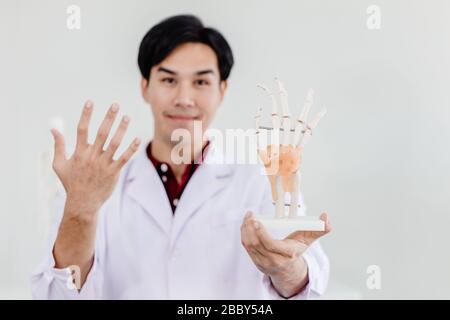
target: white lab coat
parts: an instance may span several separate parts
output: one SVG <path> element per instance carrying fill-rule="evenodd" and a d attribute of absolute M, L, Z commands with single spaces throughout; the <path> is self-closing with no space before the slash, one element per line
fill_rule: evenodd
<path fill-rule="evenodd" d="M 123 168 L 116 186 L 111 196 L 100 209 L 96 235 L 94 263 L 80 292 L 70 288 L 68 269 L 56 269 L 52 251 L 63 209 L 65 198 L 60 199 L 44 258 L 32 277 L 32 296 L 37 299 L 284 299 L 274 289 L 268 276 L 258 270 L 241 243 L 240 228 L 245 213 L 249 209 L 258 214 L 274 215 L 269 183 L 258 165 L 219 164 L 224 157 L 211 142 L 204 164 L 199 166 L 186 187 L 173 214 L 162 182 L 147 155 L 144 144 L 132 160 Z M 329 262 L 317 240 L 303 255 L 307 263 L 309 272 L 309 284 L 302 292 L 290 299 L 304 299 L 322 294 L 328 282 Z M 305 208 L 301 201 L 303 215 Z"/>

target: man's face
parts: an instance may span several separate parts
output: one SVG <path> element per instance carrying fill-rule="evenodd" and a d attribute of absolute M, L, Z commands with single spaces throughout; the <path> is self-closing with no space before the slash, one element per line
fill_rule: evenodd
<path fill-rule="evenodd" d="M 194 120 L 201 121 L 203 132 L 209 127 L 219 106 L 222 101 L 227 85 L 226 81 L 221 81 L 216 53 L 208 46 L 201 43 L 187 43 L 179 46 L 159 64 L 151 68 L 149 81 L 143 79 L 141 84 L 143 97 L 151 106 L 155 122 L 155 138 L 170 142 L 172 131 L 180 127 L 189 130 L 193 142 Z M 194 137 L 198 139 L 202 137 Z"/>

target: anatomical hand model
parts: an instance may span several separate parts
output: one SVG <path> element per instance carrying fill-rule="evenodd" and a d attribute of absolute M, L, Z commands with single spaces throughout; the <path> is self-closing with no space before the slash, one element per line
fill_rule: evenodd
<path fill-rule="evenodd" d="M 296 122 L 292 123 L 291 115 L 289 110 L 286 90 L 280 80 L 276 78 L 279 100 L 280 104 L 278 104 L 275 94 L 270 91 L 265 85 L 258 85 L 258 87 L 264 90 L 270 97 L 272 104 L 272 110 L 271 117 L 272 127 L 260 126 L 261 114 L 262 109 L 258 108 L 255 118 L 258 150 L 258 154 L 263 163 L 271 185 L 272 196 L 276 209 L 275 218 L 281 218 L 285 217 L 285 205 L 290 207 L 288 217 L 293 218 L 297 217 L 297 213 L 299 201 L 300 185 L 300 168 L 303 150 L 319 121 L 326 113 L 325 109 L 318 113 L 313 120 L 307 123 L 307 119 L 309 111 L 313 102 L 313 91 L 311 88 L 307 95 L 302 112 Z M 272 143 L 268 145 L 266 141 L 262 141 L 262 137 L 260 133 L 261 129 L 272 131 Z M 290 193 L 290 204 L 285 204 L 285 193 Z"/>

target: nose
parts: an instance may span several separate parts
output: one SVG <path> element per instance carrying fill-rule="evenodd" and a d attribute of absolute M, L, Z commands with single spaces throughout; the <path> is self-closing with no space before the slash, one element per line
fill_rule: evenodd
<path fill-rule="evenodd" d="M 191 90 L 187 84 L 181 84 L 178 89 L 178 91 L 175 100 L 175 106 L 178 107 L 191 108 L 195 106 L 195 104 L 192 91 Z"/>

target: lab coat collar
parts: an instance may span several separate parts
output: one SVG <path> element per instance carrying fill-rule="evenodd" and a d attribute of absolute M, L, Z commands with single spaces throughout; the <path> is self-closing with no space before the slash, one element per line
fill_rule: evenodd
<path fill-rule="evenodd" d="M 184 226 L 190 217 L 196 213 L 207 200 L 216 194 L 226 186 L 234 172 L 233 166 L 225 164 L 225 158 L 222 152 L 213 141 L 211 141 L 204 162 L 196 170 L 185 188 L 181 197 L 178 202 L 175 213 L 173 214 L 164 186 L 156 170 L 147 155 L 146 148 L 149 142 L 142 144 L 140 149 L 131 163 L 126 179 L 127 181 L 126 194 L 139 203 L 143 208 L 154 220 L 159 226 L 170 238 L 171 246 L 175 243 Z"/>

